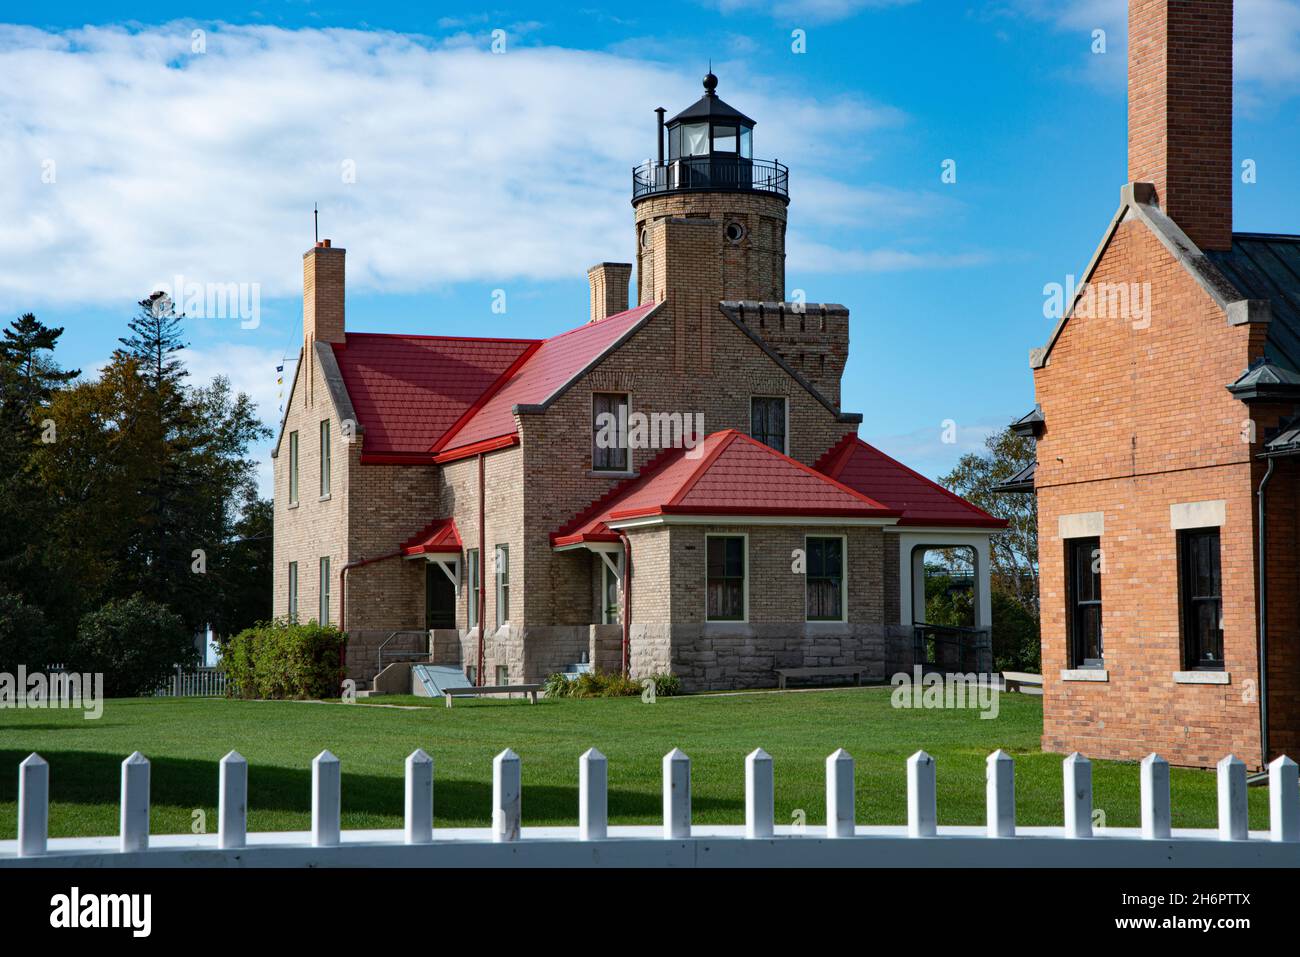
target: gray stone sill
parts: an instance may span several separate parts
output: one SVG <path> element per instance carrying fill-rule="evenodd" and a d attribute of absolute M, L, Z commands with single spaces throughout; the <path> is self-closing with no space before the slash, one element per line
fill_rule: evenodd
<path fill-rule="evenodd" d="M 618 471 L 588 470 L 586 473 L 587 477 L 598 478 L 607 478 L 620 480 L 639 477 L 639 471 Z"/>
<path fill-rule="evenodd" d="M 710 621 L 704 623 L 703 632 L 706 636 L 727 638 L 731 637 L 738 638 L 753 638 L 755 634 L 747 621 Z"/>
<path fill-rule="evenodd" d="M 330 501 L 332 497 L 331 494 L 327 493 L 318 497 L 317 502 L 323 502 Z"/>
<path fill-rule="evenodd" d="M 285 507 L 288 509 L 297 509 L 301 502 L 291 502 Z"/>
<path fill-rule="evenodd" d="M 1176 684 L 1202 684 L 1223 685 L 1230 684 L 1230 673 L 1224 671 L 1202 670 L 1195 670 L 1191 671 L 1177 671 L 1172 674 Z"/>
<path fill-rule="evenodd" d="M 1108 682 L 1108 670 L 1100 668 L 1083 668 L 1079 669 L 1063 669 L 1060 673 L 1060 680 L 1064 682 Z"/>

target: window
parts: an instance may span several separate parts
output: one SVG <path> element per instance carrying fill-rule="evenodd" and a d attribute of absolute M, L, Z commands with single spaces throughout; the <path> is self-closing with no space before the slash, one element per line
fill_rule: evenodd
<path fill-rule="evenodd" d="M 330 591 L 330 558 L 323 556 L 320 560 L 320 603 L 318 621 L 320 625 L 329 625 Z"/>
<path fill-rule="evenodd" d="M 740 129 L 740 155 L 744 158 L 752 158 L 752 127 L 741 126 Z"/>
<path fill-rule="evenodd" d="M 298 504 L 299 497 L 298 488 L 298 431 L 292 431 L 289 436 L 289 504 L 294 505 Z"/>
<path fill-rule="evenodd" d="M 736 153 L 738 149 L 737 128 L 733 126 L 716 126 L 713 131 L 713 152 Z"/>
<path fill-rule="evenodd" d="M 495 555 L 496 599 L 496 626 L 498 630 L 509 622 L 509 553 L 507 545 L 497 545 Z"/>
<path fill-rule="evenodd" d="M 479 604 L 480 572 L 479 549 L 469 549 L 466 553 L 468 584 L 467 609 L 467 629 L 471 630 L 479 626 Z"/>
<path fill-rule="evenodd" d="M 1218 528 L 1184 530 L 1179 533 L 1179 553 L 1181 565 L 1181 598 L 1184 656 L 1187 669 L 1223 670 L 1223 646 L 1220 559 L 1220 532 Z"/>
<path fill-rule="evenodd" d="M 296 622 L 298 613 L 298 562 L 289 562 L 288 567 L 288 595 L 287 616 L 291 622 Z"/>
<path fill-rule="evenodd" d="M 476 666 L 470 665 L 465 667 L 465 673 L 468 681 L 471 686 L 478 686 L 477 674 L 477 670 Z"/>
<path fill-rule="evenodd" d="M 324 498 L 330 495 L 330 473 L 331 469 L 330 446 L 330 423 L 328 419 L 320 422 L 320 496 Z"/>
<path fill-rule="evenodd" d="M 1067 539 L 1068 597 L 1068 621 L 1072 667 L 1103 667 L 1101 569 L 1101 552 L 1098 538 Z"/>
<path fill-rule="evenodd" d="M 505 665 L 498 665 L 496 668 L 496 685 L 501 686 L 509 685 L 509 668 Z"/>
<path fill-rule="evenodd" d="M 844 537 L 807 537 L 806 542 L 806 616 L 808 621 L 844 621 Z"/>
<path fill-rule="evenodd" d="M 681 144 L 681 156 L 701 156 L 709 154 L 709 124 L 705 123 L 697 124 L 684 124 L 680 126 Z"/>
<path fill-rule="evenodd" d="M 766 397 L 756 396 L 751 398 L 751 437 L 784 454 L 787 452 L 786 419 L 787 401 L 785 397 Z"/>
<path fill-rule="evenodd" d="M 601 559 L 602 575 L 602 588 L 601 593 L 602 607 L 601 620 L 602 624 L 618 624 L 620 619 L 620 606 L 619 583 L 618 577 L 608 563 Z"/>
<path fill-rule="evenodd" d="M 629 472 L 627 432 L 629 398 L 626 393 L 593 393 L 592 399 L 593 429 L 592 464 L 593 471 Z"/>
<path fill-rule="evenodd" d="M 744 621 L 746 608 L 746 541 L 744 536 L 706 536 L 706 621 Z"/>

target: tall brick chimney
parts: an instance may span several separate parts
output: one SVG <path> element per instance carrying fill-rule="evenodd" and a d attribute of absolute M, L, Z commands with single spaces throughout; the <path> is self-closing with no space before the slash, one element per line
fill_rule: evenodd
<path fill-rule="evenodd" d="M 314 345 L 317 341 L 340 344 L 345 342 L 345 249 L 333 247 L 329 238 L 319 242 L 303 256 L 303 361 L 306 367 L 305 383 L 307 403 L 314 404 L 314 387 L 316 379 L 316 357 Z"/>
<path fill-rule="evenodd" d="M 1161 207 L 1200 249 L 1228 249 L 1231 244 L 1234 171 L 1232 149 L 1233 0 L 1129 0 L 1128 105 L 1128 181 L 1153 183 Z"/>
<path fill-rule="evenodd" d="M 629 289 L 632 267 L 630 263 L 603 262 L 592 266 L 587 272 L 590 286 L 590 322 L 595 322 L 627 310 L 629 301 Z"/>
<path fill-rule="evenodd" d="M 303 256 L 303 330 L 305 343 L 308 347 L 316 340 L 342 344 L 345 340 L 345 252 L 343 248 L 332 247 L 329 238 L 319 242 Z"/>

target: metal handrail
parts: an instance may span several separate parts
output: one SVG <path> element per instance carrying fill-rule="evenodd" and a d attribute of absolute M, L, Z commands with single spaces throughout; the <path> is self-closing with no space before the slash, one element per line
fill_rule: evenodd
<path fill-rule="evenodd" d="M 408 630 L 399 630 L 391 632 L 380 645 L 377 651 L 377 674 L 384 670 L 384 654 L 387 647 L 394 639 L 404 635 L 422 634 L 425 639 L 425 648 L 424 652 L 416 651 L 396 651 L 392 653 L 394 657 L 401 656 L 421 656 L 428 657 L 432 655 L 431 642 L 431 630 L 410 629 Z"/>
<path fill-rule="evenodd" d="M 788 167 L 775 160 L 761 160 L 735 156 L 705 155 L 679 158 L 663 164 L 651 161 L 633 168 L 633 200 L 654 194 L 681 191 L 757 191 L 788 197 Z"/>

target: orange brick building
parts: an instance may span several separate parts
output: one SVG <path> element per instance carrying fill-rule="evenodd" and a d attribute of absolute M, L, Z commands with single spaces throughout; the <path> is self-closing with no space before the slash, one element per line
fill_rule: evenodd
<path fill-rule="evenodd" d="M 965 545 L 975 556 L 977 618 L 961 650 L 968 671 L 988 663 L 989 537 L 1001 523 L 857 439 L 859 416 L 841 409 L 841 378 L 849 352 L 849 315 L 844 306 L 784 301 L 788 173 L 782 164 L 753 158 L 753 121 L 719 99 L 712 74 L 699 101 L 659 127 L 659 157 L 633 173 L 634 263 L 600 263 L 590 269 L 590 312 L 584 325 L 544 340 L 356 333 L 345 325 L 345 252 L 326 240 L 304 255 L 304 343 L 275 455 L 274 613 L 338 624 L 347 631 L 349 676 L 400 691 L 411 659 L 458 668 L 479 685 L 531 682 L 582 664 L 638 676 L 672 671 L 689 690 L 775 684 L 780 668 L 841 667 L 879 678 L 912 667 L 924 605 L 923 558 L 927 549 Z M 638 306 L 628 302 L 634 268 Z"/>
<path fill-rule="evenodd" d="M 1153 751 L 1183 765 L 1210 766 L 1230 750 L 1255 767 L 1300 745 L 1300 569 L 1296 554 L 1300 470 L 1293 456 L 1300 448 L 1290 424 L 1300 406 L 1300 237 L 1232 232 L 1232 0 L 1132 0 L 1129 6 L 1129 181 L 1070 307 L 1044 347 L 1031 352 L 1037 407 L 1014 427 L 1037 438 L 1037 461 L 1031 481 L 1038 500 L 1045 750 L 1133 760 Z"/>

